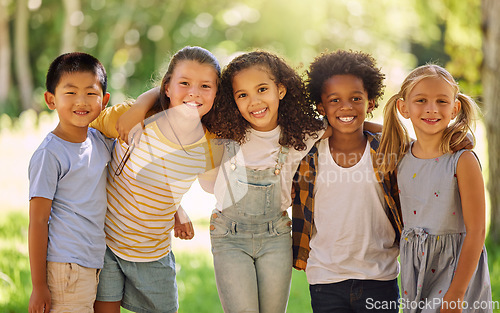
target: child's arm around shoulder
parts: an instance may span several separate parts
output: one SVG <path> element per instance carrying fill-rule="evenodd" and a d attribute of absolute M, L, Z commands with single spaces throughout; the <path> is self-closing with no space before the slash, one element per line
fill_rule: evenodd
<path fill-rule="evenodd" d="M 33 289 L 29 302 L 29 312 L 49 312 L 51 307 L 51 295 L 47 283 L 47 271 L 46 266 L 48 234 L 48 222 L 51 210 L 52 200 L 40 197 L 33 197 L 29 203 L 29 230 L 28 234 L 29 256 L 31 273 L 31 277 Z"/>
<path fill-rule="evenodd" d="M 118 138 L 119 134 L 116 129 L 115 126 L 119 117 L 131 108 L 131 104 L 128 102 L 124 102 L 126 103 L 118 104 L 105 108 L 95 120 L 91 122 L 89 126 L 98 130 L 105 136 L 109 138 Z"/>
<path fill-rule="evenodd" d="M 129 134 L 133 128 L 140 124 L 142 129 L 144 119 L 146 118 L 147 114 L 154 104 L 158 97 L 160 91 L 160 87 L 156 87 L 145 92 L 138 97 L 131 108 L 126 112 L 119 116 L 116 122 L 116 130 L 121 138 L 128 143 L 129 139 Z"/>
<path fill-rule="evenodd" d="M 448 291 L 443 299 L 451 303 L 458 300 L 462 301 L 471 278 L 477 266 L 484 244 L 486 230 L 485 221 L 485 192 L 484 183 L 479 162 L 472 151 L 465 151 L 459 158 L 456 172 L 462 207 L 463 216 L 467 235 L 464 240 L 457 266 L 455 275 Z M 441 312 L 452 312 L 442 306 Z"/>

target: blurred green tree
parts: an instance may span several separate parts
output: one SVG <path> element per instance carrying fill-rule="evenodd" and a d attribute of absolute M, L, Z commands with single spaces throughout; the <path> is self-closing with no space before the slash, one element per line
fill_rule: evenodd
<path fill-rule="evenodd" d="M 482 68 L 482 75 L 484 90 L 485 122 L 487 133 L 489 163 L 488 180 L 488 186 L 491 208 L 491 213 L 489 237 L 492 242 L 500 245 L 500 160 L 499 156 L 500 148 L 500 125 L 498 121 L 500 114 L 500 106 L 498 101 L 500 97 L 500 23 L 498 16 L 500 13 L 500 2 L 496 0 L 482 0 L 482 23 L 484 60 Z"/>

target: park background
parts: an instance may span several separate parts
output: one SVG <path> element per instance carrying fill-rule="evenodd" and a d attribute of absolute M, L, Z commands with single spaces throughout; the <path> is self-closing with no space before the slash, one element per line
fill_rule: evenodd
<path fill-rule="evenodd" d="M 496 0 L 308 0 L 171 0 L 0 0 L 0 312 L 26 312 L 31 288 L 26 240 L 28 223 L 28 190 L 27 167 L 31 155 L 42 140 L 57 124 L 57 116 L 47 110 L 43 98 L 45 74 L 50 62 L 62 52 L 81 51 L 90 53 L 99 58 L 107 70 L 112 105 L 133 98 L 155 85 L 165 71 L 169 57 L 185 45 L 199 45 L 212 51 L 224 67 L 236 54 L 258 48 L 280 54 L 303 74 L 310 62 L 321 52 L 342 49 L 361 50 L 372 54 L 386 76 L 386 94 L 381 104 L 399 89 L 399 85 L 410 70 L 419 65 L 432 62 L 445 66 L 459 82 L 463 92 L 475 98 L 484 110 L 484 30 L 485 4 Z M 208 234 L 208 219 L 215 202 L 213 196 L 205 193 L 196 183 L 181 202 L 195 224 L 195 238 L 191 241 L 174 241 L 173 247 L 177 260 L 180 312 L 222 312 L 215 287 Z M 294 270 L 288 312 L 311 313 L 308 287 L 305 274 Z M 485 181 L 491 184 L 489 173 L 492 153 L 488 153 L 489 129 L 480 119 L 476 130 L 477 150 L 482 163 Z M 487 244 L 494 300 L 500 300 L 500 245 L 489 236 Z M 382 107 L 375 111 L 374 121 L 381 122 Z M 488 212 L 493 211 L 488 200 Z"/>

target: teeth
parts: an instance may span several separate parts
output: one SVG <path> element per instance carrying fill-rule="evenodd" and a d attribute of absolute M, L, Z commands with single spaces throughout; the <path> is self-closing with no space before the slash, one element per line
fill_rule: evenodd
<path fill-rule="evenodd" d="M 266 108 L 263 109 L 259 111 L 252 112 L 253 115 L 254 113 L 254 115 L 263 113 L 268 109 Z"/>
<path fill-rule="evenodd" d="M 80 115 L 84 115 L 88 113 L 88 111 L 76 111 L 73 113 Z"/>
<path fill-rule="evenodd" d="M 351 116 L 352 117 L 339 117 L 339 119 L 343 122 L 349 122 L 353 120 L 355 118 Z"/>
<path fill-rule="evenodd" d="M 201 106 L 201 104 L 194 102 L 184 102 L 185 104 L 190 106 L 192 107 L 196 107 Z"/>
<path fill-rule="evenodd" d="M 426 119 L 427 121 L 432 122 L 436 122 L 439 120 L 437 119 Z"/>

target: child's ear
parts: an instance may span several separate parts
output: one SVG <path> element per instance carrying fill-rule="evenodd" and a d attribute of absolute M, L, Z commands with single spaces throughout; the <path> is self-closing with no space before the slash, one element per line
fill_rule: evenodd
<path fill-rule="evenodd" d="M 398 99 L 396 103 L 397 107 L 398 110 L 403 117 L 407 119 L 409 118 L 409 114 L 408 107 L 406 103 L 403 99 Z"/>
<path fill-rule="evenodd" d="M 165 95 L 169 98 L 170 98 L 169 93 L 170 93 L 169 90 L 169 83 L 166 83 L 165 86 Z"/>
<path fill-rule="evenodd" d="M 54 110 L 56 108 L 55 101 L 55 95 L 53 93 L 46 91 L 44 94 L 45 101 L 47 105 L 50 110 Z"/>
<path fill-rule="evenodd" d="M 326 116 L 325 112 L 326 114 L 324 107 L 322 103 L 318 103 L 317 105 L 317 109 L 318 113 L 319 113 L 324 116 L 325 114 Z"/>
<path fill-rule="evenodd" d="M 102 110 L 104 110 L 104 109 L 108 103 L 110 98 L 110 93 L 106 92 L 106 93 L 103 97 L 102 106 Z"/>
<path fill-rule="evenodd" d="M 452 119 L 453 119 L 457 116 L 460 111 L 461 107 L 461 102 L 457 99 L 456 98 L 452 112 Z"/>
<path fill-rule="evenodd" d="M 280 84 L 278 85 L 279 99 L 282 100 L 285 96 L 287 91 L 286 87 L 282 84 Z"/>
<path fill-rule="evenodd" d="M 371 100 L 369 100 L 368 103 L 367 113 L 371 113 L 375 108 L 375 100 L 373 99 Z"/>

